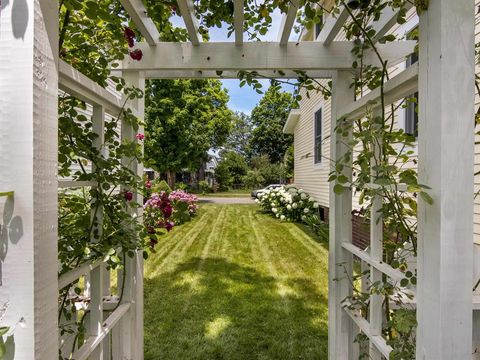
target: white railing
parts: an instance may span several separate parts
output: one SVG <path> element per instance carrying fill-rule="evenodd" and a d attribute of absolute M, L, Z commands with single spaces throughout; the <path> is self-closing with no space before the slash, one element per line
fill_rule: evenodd
<path fill-rule="evenodd" d="M 82 343 L 73 346 L 72 336 L 60 336 L 60 345 L 62 354 L 75 360 L 93 359 L 97 360 L 124 359 L 143 359 L 143 258 L 140 251 L 132 258 L 126 256 L 124 260 L 125 268 L 119 270 L 118 279 L 125 277 L 123 289 L 118 283 L 118 292 L 122 296 L 112 296 L 109 271 L 104 264 L 102 259 L 85 263 L 61 275 L 58 280 L 59 291 L 83 277 L 85 281 L 82 296 L 72 294 L 71 298 L 79 309 L 84 310 L 86 334 Z M 104 129 L 106 113 L 119 116 L 125 102 L 125 97 L 116 96 L 64 62 L 60 60 L 59 71 L 59 89 L 92 105 L 93 131 L 97 136 L 93 146 L 104 152 Z M 78 181 L 61 179 L 57 182 L 59 188 L 96 187 L 97 183 L 93 181 Z M 122 123 L 121 137 L 130 141 L 134 140 L 134 132 L 128 124 Z M 129 109 L 138 116 L 143 116 L 143 104 L 139 101 L 129 103 Z M 98 228 L 101 232 L 103 221 L 103 209 L 99 208 L 96 213 Z M 134 161 L 128 161 L 129 167 L 138 174 L 143 169 Z M 142 87 L 137 74 L 132 80 L 137 82 L 135 86 Z M 142 201 L 139 196 L 136 201 Z M 92 236 L 91 242 L 96 241 Z"/>

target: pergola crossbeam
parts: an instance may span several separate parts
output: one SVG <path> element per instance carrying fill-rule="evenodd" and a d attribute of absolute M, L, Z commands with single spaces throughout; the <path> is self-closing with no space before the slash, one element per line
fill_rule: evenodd
<path fill-rule="evenodd" d="M 197 79 L 238 79 L 238 71 L 228 70 L 219 72 L 211 70 L 192 70 L 188 71 L 182 70 L 174 71 L 176 70 L 151 70 L 145 72 L 145 77 L 149 79 L 176 79 L 180 78 Z M 288 79 L 297 78 L 298 74 L 293 71 L 289 70 L 279 72 L 276 70 L 258 70 L 256 78 L 265 78 Z M 332 77 L 332 71 L 324 70 L 312 70 L 306 72 L 307 75 L 315 79 L 330 78 Z M 257 69 L 251 69 L 255 71 Z"/>
<path fill-rule="evenodd" d="M 109 113 L 113 115 L 118 115 L 122 110 L 124 100 L 115 96 L 107 90 L 77 70 L 67 63 L 59 59 L 59 88 L 64 91 L 80 100 L 88 102 L 93 105 L 97 105 L 104 106 Z"/>
<path fill-rule="evenodd" d="M 350 70 L 355 57 L 351 52 L 354 43 L 348 42 L 335 42 L 326 48 L 322 42 L 289 42 L 284 46 L 279 46 L 279 42 L 247 42 L 240 47 L 228 42 L 203 43 L 197 46 L 187 43 L 163 42 L 152 48 L 144 43 L 138 44 L 138 48 L 142 50 L 144 57 L 141 62 L 126 58 L 119 68 L 124 71 L 149 71 L 153 70 L 194 71 L 203 70 L 221 71 L 234 70 L 238 71 L 265 70 L 299 70 L 305 71 L 318 70 Z M 394 43 L 380 44 L 376 47 L 383 59 L 392 65 L 404 61 L 406 56 L 412 52 L 416 43 L 415 41 L 399 41 Z M 364 64 L 380 65 L 378 57 L 372 52 L 365 55 Z"/>
<path fill-rule="evenodd" d="M 194 4 L 192 0 L 177 0 L 177 3 L 187 29 L 191 43 L 196 46 L 200 44 L 201 37 L 198 31 L 199 27 L 197 19 L 195 16 Z"/>
<path fill-rule="evenodd" d="M 235 44 L 238 45 L 242 45 L 243 43 L 244 18 L 244 0 L 234 0 L 234 18 L 235 40 Z"/>
<path fill-rule="evenodd" d="M 340 6 L 339 9 L 340 10 L 339 14 L 335 16 L 331 15 L 327 18 L 316 40 L 323 42 L 325 46 L 330 45 L 341 30 L 349 15 L 348 11 L 344 6 Z"/>
<path fill-rule="evenodd" d="M 153 47 L 159 40 L 160 36 L 159 32 L 156 26 L 148 15 L 145 6 L 141 0 L 120 0 L 121 4 L 129 14 L 138 29 L 145 38 L 146 42 Z"/>
<path fill-rule="evenodd" d="M 291 0 L 289 8 L 286 14 L 283 14 L 279 33 L 278 37 L 278 41 L 281 46 L 287 45 L 293 26 L 295 22 L 299 4 L 299 0 Z"/>
<path fill-rule="evenodd" d="M 374 29 L 376 33 L 373 39 L 374 42 L 378 42 L 378 40 L 388 33 L 388 32 L 397 22 L 397 18 L 399 14 L 399 9 L 392 9 L 390 6 L 384 9 L 378 21 L 372 23 Z M 404 7 L 406 11 L 410 10 L 413 6 L 414 3 L 406 2 Z"/>
<path fill-rule="evenodd" d="M 391 79 L 384 84 L 384 105 L 388 105 L 408 96 L 413 93 L 418 89 L 418 64 L 414 64 L 401 73 Z M 363 116 L 367 111 L 379 108 L 381 104 L 381 95 L 380 88 L 377 88 L 360 99 L 351 103 L 340 111 L 341 117 L 356 118 Z"/>

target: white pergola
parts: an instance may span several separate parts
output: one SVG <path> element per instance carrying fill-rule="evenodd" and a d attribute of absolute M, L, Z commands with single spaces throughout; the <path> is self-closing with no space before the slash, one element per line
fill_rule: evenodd
<path fill-rule="evenodd" d="M 0 197 L 2 254 L 0 258 L 0 307 L 7 306 L 5 314 L 0 313 L 0 324 L 23 319 L 24 327 L 17 327 L 14 334 L 15 359 L 51 360 L 58 357 L 59 340 L 57 314 L 59 288 L 85 274 L 90 273 L 91 313 L 89 335 L 85 343 L 74 355 L 75 359 L 109 359 L 109 333 L 113 332 L 114 359 L 143 359 L 143 288 L 142 257 L 140 253 L 127 263 L 126 293 L 121 305 L 105 319 L 103 310 L 111 306 L 104 301 L 104 269 L 101 263 L 87 264 L 57 279 L 57 187 L 87 186 L 92 184 L 58 182 L 57 175 L 57 98 L 59 88 L 93 105 L 96 133 L 102 134 L 105 115 L 119 110 L 121 101 L 58 58 L 58 3 L 52 0 L 2 1 L 0 17 L 0 192 L 14 191 L 13 195 Z M 387 102 L 391 103 L 419 89 L 420 127 L 418 144 L 419 182 L 431 186 L 432 206 L 419 201 L 417 316 L 417 359 L 454 360 L 477 358 L 474 349 L 480 344 L 480 331 L 477 311 L 480 303 L 472 293 L 474 261 L 473 227 L 474 101 L 474 0 L 430 0 L 428 10 L 420 14 L 419 66 L 409 68 L 385 84 Z M 352 87 L 352 43 L 335 41 L 349 15 L 344 8 L 336 18 L 328 18 L 316 42 L 289 42 L 300 1 L 294 0 L 283 19 L 277 42 L 245 42 L 243 38 L 243 0 L 234 0 L 235 43 L 202 43 L 192 0 L 177 0 L 191 41 L 186 43 L 163 43 L 141 0 L 120 0 L 146 41 L 139 46 L 145 56 L 140 63 L 127 58 L 119 68 L 129 83 L 144 89 L 145 78 L 211 78 L 221 71 L 224 78 L 236 78 L 239 70 L 252 70 L 269 77 L 296 77 L 295 71 L 305 71 L 312 77 L 333 79 L 332 100 L 332 120 L 361 115 L 379 99 L 379 90 L 355 101 Z M 351 218 L 352 192 L 335 195 L 332 184 L 330 199 L 330 224 L 329 359 L 354 359 L 357 353 L 353 338 L 360 329 L 369 339 L 372 359 L 388 358 L 391 349 L 382 336 L 381 297 L 371 296 L 369 320 L 345 308 L 341 301 L 353 291 L 347 281 L 333 281 L 343 276 L 340 262 L 351 272 L 353 254 L 370 266 L 371 279 L 382 279 L 383 274 L 396 280 L 402 273 L 382 262 L 382 227 L 374 224 L 371 228 L 371 250 L 365 253 L 352 244 Z M 412 52 L 414 44 L 411 40 L 377 45 L 383 57 L 392 65 L 402 61 Z M 395 23 L 397 13 L 387 7 L 380 20 L 374 23 L 379 38 L 388 32 Z M 331 137 L 331 158 L 339 159 L 346 149 L 333 130 Z M 143 99 L 128 104 L 141 119 L 144 112 Z M 132 139 L 134 134 L 128 126 L 123 126 L 122 137 Z M 366 54 L 365 63 L 379 65 L 373 54 Z M 381 199 L 374 199 L 373 208 L 381 207 Z M 141 173 L 141 165 L 134 164 L 132 169 Z"/>

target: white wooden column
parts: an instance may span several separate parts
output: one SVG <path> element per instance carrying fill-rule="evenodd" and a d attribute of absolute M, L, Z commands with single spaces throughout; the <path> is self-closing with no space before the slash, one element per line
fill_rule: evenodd
<path fill-rule="evenodd" d="M 131 359 L 139 360 L 143 359 L 144 346 L 143 325 L 143 251 L 136 251 L 133 258 L 127 257 L 125 270 L 126 274 L 126 278 L 123 299 L 124 302 L 131 302 L 131 307 L 129 313 L 122 319 L 119 330 L 121 341 L 121 355 Z M 144 90 L 145 86 L 145 78 L 143 73 L 139 72 L 129 72 L 123 76 L 128 84 Z M 132 100 L 129 105 L 136 109 L 141 123 L 144 119 L 144 98 Z M 131 126 L 122 122 L 122 138 L 129 139 L 135 139 L 135 134 Z M 143 165 L 134 162 L 130 164 L 131 169 L 141 177 L 143 174 Z M 134 198 L 139 204 L 143 204 L 143 198 L 140 194 L 135 194 Z M 135 214 L 141 215 L 142 208 L 139 208 Z M 137 131 L 143 134 L 143 126 Z"/>
<path fill-rule="evenodd" d="M 417 314 L 418 323 L 417 340 L 417 359 L 454 360 L 471 359 L 472 333 L 473 205 L 474 125 L 474 0 L 430 0 L 428 10 L 420 14 L 419 101 L 419 181 L 431 187 L 429 192 L 435 202 L 430 206 L 420 199 L 419 208 Z"/>
<path fill-rule="evenodd" d="M 102 265 L 97 267 L 90 272 L 90 297 L 91 295 L 90 310 L 89 335 L 98 336 L 103 331 L 103 315 L 104 275 L 105 267 Z M 98 136 L 94 141 L 94 147 L 99 150 L 101 154 L 105 154 L 104 143 L 105 119 L 105 109 L 101 106 L 93 106 L 93 132 Z M 94 203 L 92 209 L 92 221 L 98 222 L 93 231 L 98 234 L 96 239 L 92 233 L 92 242 L 98 242 L 103 230 L 103 205 L 98 205 Z M 106 341 L 99 344 L 90 357 L 93 360 L 100 360 L 104 358 L 104 344 Z M 92 165 L 92 173 L 98 170 L 95 165 Z"/>
<path fill-rule="evenodd" d="M 6 308 L 4 316 L 0 316 L 2 325 L 14 327 L 13 336 L 15 359 L 58 359 L 57 297 L 58 293 L 57 274 L 57 142 L 58 133 L 57 120 L 58 58 L 58 10 L 56 1 L 38 0 L 3 1 L 0 13 L 0 191 L 14 191 L 14 197 L 0 199 L 0 260 L 2 267 L 0 278 L 0 308 Z M 12 347 L 8 346 L 6 359 L 12 357 Z M 24 327 L 17 325 L 20 320 Z"/>
<path fill-rule="evenodd" d="M 383 196 L 376 194 L 371 200 L 372 202 L 370 212 L 370 245 L 369 249 L 371 258 L 379 262 L 383 262 L 383 214 L 381 213 L 383 205 Z M 383 316 L 383 297 L 379 294 L 370 294 L 369 313 L 370 332 L 371 336 L 382 336 Z M 382 161 L 382 154 L 380 146 L 382 140 L 377 137 L 378 143 L 372 140 L 372 154 L 374 154 L 371 160 L 371 182 L 373 183 L 378 175 L 378 171 L 374 170 L 376 166 L 380 165 Z M 370 286 L 375 283 L 382 283 L 383 279 L 383 273 L 374 266 L 370 265 L 370 276 L 369 280 Z M 382 360 L 382 354 L 370 340 L 369 345 L 369 359 L 374 360 Z M 381 116 L 376 111 L 372 116 Z"/>
<path fill-rule="evenodd" d="M 352 256 L 341 247 L 343 242 L 352 243 L 352 192 L 346 189 L 341 195 L 335 194 L 333 190 L 335 183 L 330 182 L 330 200 L 329 227 L 330 231 L 329 250 L 329 359 L 347 360 L 352 358 L 353 340 L 353 323 L 340 304 L 352 292 L 349 280 L 344 277 L 352 275 Z M 344 138 L 335 133 L 336 121 L 339 115 L 339 110 L 354 100 L 354 91 L 350 86 L 352 79 L 352 74 L 347 71 L 338 71 L 333 78 L 331 114 L 331 149 L 330 155 L 333 160 L 339 159 L 348 149 L 346 143 L 352 137 Z M 352 175 L 352 168 L 344 168 L 344 175 L 351 179 Z M 330 169 L 334 170 L 336 164 L 332 164 Z M 347 275 L 344 270 L 347 269 Z"/>

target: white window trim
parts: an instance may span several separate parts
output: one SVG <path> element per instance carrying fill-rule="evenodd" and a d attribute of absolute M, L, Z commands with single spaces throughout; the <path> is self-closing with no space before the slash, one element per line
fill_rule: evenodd
<path fill-rule="evenodd" d="M 324 113 L 325 103 L 324 105 L 324 100 L 320 100 L 316 106 L 312 110 L 313 132 L 312 130 L 313 137 L 312 135 L 313 141 L 312 154 L 313 154 L 312 158 L 313 168 L 315 170 L 323 170 L 325 166 L 325 159 L 323 158 L 325 142 L 324 125 L 325 118 Z M 315 162 L 315 152 L 316 130 L 316 123 L 315 114 L 320 110 L 322 110 L 321 132 L 322 136 L 321 140 L 322 152 L 322 157 L 319 162 Z"/>

